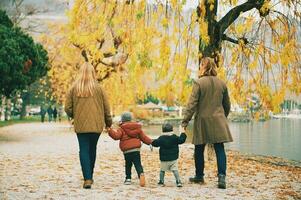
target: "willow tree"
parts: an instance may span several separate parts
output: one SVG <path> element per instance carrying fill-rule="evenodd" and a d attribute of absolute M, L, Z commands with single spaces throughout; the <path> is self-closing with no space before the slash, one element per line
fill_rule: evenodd
<path fill-rule="evenodd" d="M 114 104 L 132 104 L 138 98 L 142 99 L 147 93 L 157 97 L 169 104 L 177 103 L 182 104 L 186 101 L 191 86 L 190 69 L 197 68 L 199 59 L 204 56 L 209 56 L 215 59 L 219 67 L 219 76 L 229 82 L 232 97 L 235 102 L 245 107 L 252 106 L 252 101 L 247 101 L 254 95 L 258 96 L 262 110 L 269 110 L 278 111 L 287 89 L 297 93 L 301 93 L 300 78 L 300 68 L 298 64 L 300 57 L 300 46 L 297 41 L 297 32 L 295 22 L 300 22 L 300 2 L 296 0 L 280 0 L 276 1 L 260 0 L 239 1 L 235 0 L 201 0 L 193 12 L 184 12 L 183 7 L 186 1 L 173 0 L 150 3 L 143 1 L 137 1 L 77 0 L 68 14 L 68 23 L 61 31 L 65 42 L 58 45 L 63 47 L 57 57 L 58 62 L 55 69 L 58 74 L 63 67 L 65 72 L 64 77 L 69 80 L 77 66 L 85 60 L 91 63 L 97 71 L 99 79 L 110 92 Z M 55 51 L 58 51 L 57 45 L 53 45 Z M 284 9 L 280 12 L 279 8 L 280 4 Z"/>
<path fill-rule="evenodd" d="M 221 74 L 229 83 L 234 101 L 246 108 L 251 107 L 253 103 L 252 99 L 254 95 L 261 100 L 258 106 L 266 115 L 268 111 L 280 112 L 280 105 L 284 100 L 285 96 L 289 91 L 297 94 L 301 94 L 301 85 L 299 84 L 301 76 L 300 61 L 300 30 L 297 29 L 300 22 L 300 14 L 301 2 L 297 0 L 280 0 L 276 1 L 264 0 L 249 0 L 239 4 L 238 1 L 201 1 L 198 9 L 199 22 L 201 27 L 200 36 L 199 49 L 202 54 L 206 56 L 214 57 L 220 67 Z M 225 15 L 218 15 L 218 6 L 224 2 L 223 7 L 231 8 Z"/>
<path fill-rule="evenodd" d="M 139 99 L 143 99 L 147 93 L 152 94 L 172 105 L 175 101 L 184 103 L 188 95 L 190 85 L 186 81 L 189 77 L 188 62 L 198 55 L 197 50 L 197 37 L 193 35 L 192 27 L 198 24 L 186 24 L 182 27 L 183 18 L 180 3 L 176 13 L 166 10 L 165 6 L 154 7 L 142 1 L 137 3 L 129 2 L 105 1 L 76 1 L 73 8 L 69 14 L 69 23 L 60 27 L 56 26 L 50 27 L 51 35 L 45 35 L 42 39 L 43 43 L 47 46 L 52 67 L 49 74 L 51 77 L 54 94 L 59 99 L 64 99 L 65 92 L 74 78 L 75 72 L 83 61 L 89 61 L 97 71 L 98 79 L 110 93 L 111 102 L 115 105 L 122 105 L 127 106 L 133 104 Z M 180 20 L 179 24 L 171 27 L 169 22 L 175 19 Z M 177 44 L 172 48 L 172 44 Z"/>

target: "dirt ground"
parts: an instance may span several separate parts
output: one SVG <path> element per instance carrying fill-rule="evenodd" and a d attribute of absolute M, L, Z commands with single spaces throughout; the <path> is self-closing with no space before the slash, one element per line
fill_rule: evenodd
<path fill-rule="evenodd" d="M 181 178 L 184 183 L 182 188 L 176 188 L 174 178 L 171 173 L 167 173 L 165 180 L 167 186 L 163 187 L 157 186 L 159 171 L 159 161 L 158 148 L 151 152 L 148 146 L 144 145 L 141 151 L 142 155 L 142 162 L 146 177 L 147 185 L 143 189 L 139 185 L 135 172 L 133 168 L 133 184 L 129 186 L 123 185 L 124 177 L 124 162 L 123 155 L 119 149 L 118 142 L 114 141 L 105 134 L 101 135 L 98 146 L 93 188 L 89 190 L 82 189 L 82 177 L 78 155 L 78 146 L 77 139 L 72 129 L 68 124 L 42 123 L 32 123 L 28 124 L 19 124 L 5 127 L 0 129 L 0 199 L 20 200 L 35 199 L 161 199 L 260 199 L 301 199 L 301 167 L 275 158 L 242 155 L 232 151 L 227 151 L 228 160 L 227 183 L 227 190 L 217 189 L 216 164 L 215 158 L 205 163 L 205 184 L 190 184 L 187 179 L 194 174 L 193 145 L 185 144 L 180 147 L 179 169 Z"/>

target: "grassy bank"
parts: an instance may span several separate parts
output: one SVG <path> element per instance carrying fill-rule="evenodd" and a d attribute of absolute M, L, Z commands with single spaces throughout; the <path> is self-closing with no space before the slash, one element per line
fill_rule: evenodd
<path fill-rule="evenodd" d="M 40 116 L 28 116 L 21 120 L 19 117 L 14 117 L 10 120 L 6 121 L 0 121 L 0 127 L 2 127 L 15 124 L 19 123 L 23 123 L 38 122 L 40 121 Z"/>

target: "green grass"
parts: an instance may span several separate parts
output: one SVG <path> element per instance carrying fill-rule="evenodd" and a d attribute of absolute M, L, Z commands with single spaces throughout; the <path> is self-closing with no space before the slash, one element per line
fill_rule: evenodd
<path fill-rule="evenodd" d="M 0 127 L 2 127 L 15 124 L 20 123 L 24 123 L 39 122 L 40 120 L 40 116 L 30 116 L 25 118 L 21 120 L 20 121 L 19 117 L 14 117 L 10 120 L 6 121 L 0 121 Z"/>

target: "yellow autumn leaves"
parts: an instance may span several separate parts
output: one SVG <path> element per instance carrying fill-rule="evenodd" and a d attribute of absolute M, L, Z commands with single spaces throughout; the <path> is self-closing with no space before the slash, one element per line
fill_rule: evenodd
<path fill-rule="evenodd" d="M 61 101 L 64 97 L 66 89 L 71 85 L 80 64 L 84 62 L 81 52 L 75 45 L 81 46 L 89 52 L 89 58 L 91 62 L 96 62 L 104 58 L 104 55 L 113 55 L 119 52 L 127 53 L 128 57 L 124 64 L 116 66 L 107 66 L 100 63 L 96 66 L 98 77 L 106 77 L 102 84 L 108 90 L 110 100 L 115 105 L 125 108 L 136 103 L 137 99 L 143 99 L 147 93 L 161 99 L 169 105 L 178 104 L 184 105 L 191 91 L 190 68 L 197 68 L 198 58 L 203 53 L 199 51 L 199 37 L 204 46 L 211 43 L 208 33 L 208 24 L 205 18 L 205 1 L 200 1 L 200 14 L 199 18 L 194 11 L 185 16 L 181 10 L 186 1 L 170 0 L 171 9 L 167 9 L 165 4 L 150 5 L 143 1 L 135 1 L 131 4 L 124 1 L 76 0 L 72 9 L 68 13 L 68 23 L 50 28 L 53 34 L 43 39 L 49 52 L 52 68 L 49 73 L 55 97 Z M 297 32 L 294 27 L 285 25 L 285 20 L 282 16 L 274 17 L 259 18 L 254 14 L 246 15 L 228 28 L 227 33 L 231 37 L 239 39 L 238 44 L 223 43 L 221 55 L 220 67 L 217 75 L 228 83 L 232 102 L 236 103 L 245 108 L 249 108 L 251 96 L 255 95 L 260 99 L 261 109 L 267 111 L 279 112 L 281 104 L 289 91 L 299 94 L 301 92 L 300 67 L 298 67 L 300 45 L 296 39 Z M 218 5 L 235 6 L 240 2 L 235 0 L 220 0 Z M 271 7 L 270 1 L 265 1 L 261 12 L 268 12 Z M 214 0 L 209 0 L 210 10 L 214 8 Z M 115 38 L 120 38 L 121 44 L 117 47 Z M 282 2 L 286 7 L 289 2 Z M 244 41 L 244 37 L 251 40 Z M 109 71 L 110 75 L 106 78 Z M 260 24 L 261 28 L 257 29 Z"/>
<path fill-rule="evenodd" d="M 176 12 L 172 15 L 171 11 L 166 11 L 165 5 L 160 5 L 156 8 L 142 1 L 131 4 L 110 2 L 90 1 L 79 0 L 75 2 L 75 6 L 70 12 L 70 22 L 69 26 L 71 29 L 70 38 L 72 41 L 80 44 L 91 51 L 101 52 L 94 43 L 102 37 L 106 40 L 106 50 L 110 52 L 114 52 L 111 35 L 117 35 L 122 39 L 121 50 L 129 54 L 129 58 L 124 65 L 117 67 L 116 74 L 113 74 L 103 82 L 104 87 L 110 91 L 110 97 L 115 104 L 122 105 L 134 104 L 137 99 L 143 99 L 147 93 L 157 97 L 171 105 L 186 102 L 190 85 L 185 82 L 189 79 L 188 61 L 197 49 L 197 44 L 191 44 L 196 41 L 192 36 L 188 29 L 197 24 L 187 24 L 183 27 L 183 17 L 181 12 Z M 176 10 L 180 10 L 183 4 L 178 1 L 171 1 L 172 7 Z M 99 71 L 107 70 L 105 65 L 98 64 Z M 96 10 L 103 10 L 102 16 Z M 170 22 L 180 20 L 180 24 Z M 98 30 L 103 30 L 104 34 L 100 34 Z M 99 19 L 98 21 L 92 20 L 94 17 Z M 88 36 L 82 33 L 90 33 Z M 121 96 L 119 90 L 123 91 Z"/>

